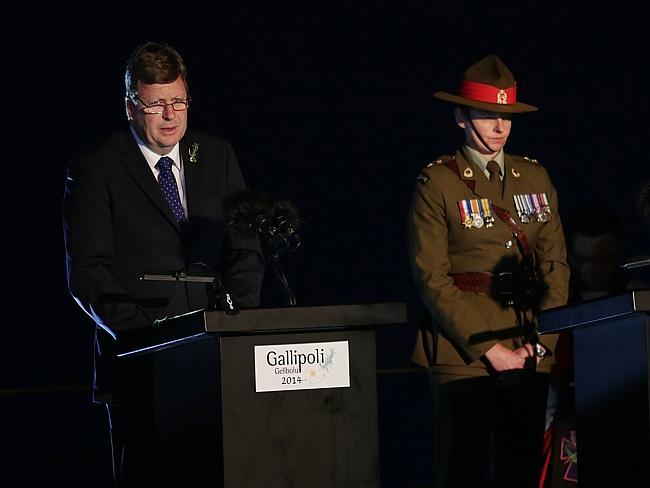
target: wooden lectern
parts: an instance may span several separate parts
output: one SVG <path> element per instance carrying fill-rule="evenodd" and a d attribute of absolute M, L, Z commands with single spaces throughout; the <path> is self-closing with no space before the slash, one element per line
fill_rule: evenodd
<path fill-rule="evenodd" d="M 635 291 L 558 308 L 544 312 L 539 317 L 540 333 L 573 332 L 577 428 L 578 476 L 580 486 L 648 486 L 650 461 L 650 334 L 650 291 Z"/>
<path fill-rule="evenodd" d="M 406 306 L 401 303 L 244 310 L 234 316 L 218 311 L 200 311 L 167 320 L 154 329 L 132 331 L 118 338 L 118 361 L 129 361 L 144 355 L 152 360 L 156 479 L 196 486 L 237 488 L 282 487 L 378 487 L 378 451 L 375 334 L 377 328 L 406 322 Z M 256 392 L 254 346 L 329 342 L 348 341 L 350 387 Z"/>

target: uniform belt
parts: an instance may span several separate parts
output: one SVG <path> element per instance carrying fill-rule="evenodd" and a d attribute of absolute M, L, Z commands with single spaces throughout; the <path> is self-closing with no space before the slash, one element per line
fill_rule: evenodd
<path fill-rule="evenodd" d="M 482 293 L 490 293 L 494 276 L 488 273 L 482 273 L 470 272 L 468 273 L 451 273 L 449 275 L 453 280 L 456 287 L 463 291 L 466 291 Z"/>

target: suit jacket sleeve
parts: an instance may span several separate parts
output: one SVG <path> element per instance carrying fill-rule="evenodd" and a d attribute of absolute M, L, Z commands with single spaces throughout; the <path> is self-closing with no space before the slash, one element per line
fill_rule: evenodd
<path fill-rule="evenodd" d="M 99 325 L 114 337 L 117 331 L 149 326 L 152 322 L 141 309 L 130 298 L 121 283 L 111 271 L 115 263 L 114 240 L 108 188 L 102 176 L 101 162 L 93 159 L 77 159 L 70 162 L 67 172 L 63 204 L 64 230 L 67 263 L 68 284 L 72 295 L 87 314 Z"/>
<path fill-rule="evenodd" d="M 228 230 L 222 258 L 222 278 L 224 286 L 238 298 L 239 304 L 245 307 L 255 307 L 260 305 L 260 293 L 265 266 L 258 236 L 251 237 L 239 235 Z M 227 166 L 228 188 L 228 196 L 246 189 L 245 183 L 234 152 L 229 143 L 227 149 Z"/>

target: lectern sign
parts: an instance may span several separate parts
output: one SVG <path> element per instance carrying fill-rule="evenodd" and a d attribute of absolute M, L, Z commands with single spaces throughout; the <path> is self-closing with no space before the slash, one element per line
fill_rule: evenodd
<path fill-rule="evenodd" d="M 309 343 L 254 346 L 255 366 L 256 392 L 311 389 L 350 387 L 348 340 L 333 342 Z"/>

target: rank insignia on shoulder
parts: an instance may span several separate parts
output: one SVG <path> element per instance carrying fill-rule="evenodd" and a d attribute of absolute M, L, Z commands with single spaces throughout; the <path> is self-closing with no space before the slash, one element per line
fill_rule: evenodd
<path fill-rule="evenodd" d="M 513 195 L 515 206 L 521 222 L 525 224 L 532 222 L 546 223 L 551 220 L 552 214 L 548 197 L 546 193 L 542 193 L 538 194 L 529 194 Z"/>
<path fill-rule="evenodd" d="M 530 158 L 526 156 L 523 156 L 524 159 L 531 162 L 535 164 L 539 164 L 538 160 L 536 159 Z"/>
<path fill-rule="evenodd" d="M 460 223 L 467 229 L 475 228 L 479 229 L 485 226 L 485 228 L 489 228 L 493 227 L 495 222 L 492 210 L 490 198 L 483 198 L 481 199 L 476 199 L 462 200 L 457 202 L 460 214 Z"/>
<path fill-rule="evenodd" d="M 428 168 L 430 168 L 434 166 L 438 166 L 444 163 L 443 159 L 437 159 L 430 162 L 425 166 Z"/>
<path fill-rule="evenodd" d="M 429 181 L 429 177 L 421 173 L 421 174 L 418 175 L 417 179 L 420 183 L 424 184 Z"/>

